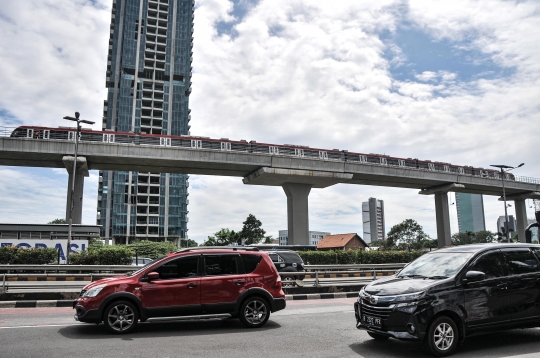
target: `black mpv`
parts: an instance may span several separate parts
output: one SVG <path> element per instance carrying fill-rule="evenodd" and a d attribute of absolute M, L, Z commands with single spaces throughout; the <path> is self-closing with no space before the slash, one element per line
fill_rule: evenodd
<path fill-rule="evenodd" d="M 451 247 L 427 253 L 413 261 L 396 275 L 371 282 L 360 291 L 358 301 L 354 304 L 357 329 L 365 329 L 370 336 L 377 340 L 385 340 L 391 337 L 402 340 L 422 341 L 435 356 L 448 356 L 454 352 L 459 342 L 463 342 L 466 337 L 505 329 L 535 327 L 540 326 L 540 245 L 522 244 L 484 244 Z"/>

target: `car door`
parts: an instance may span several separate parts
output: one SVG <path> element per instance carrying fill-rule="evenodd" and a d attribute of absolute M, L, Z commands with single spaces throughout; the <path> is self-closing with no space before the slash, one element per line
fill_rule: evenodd
<path fill-rule="evenodd" d="M 143 306 L 151 317 L 157 317 L 178 316 L 200 314 L 201 309 L 200 302 L 200 282 L 199 265 L 200 255 L 193 255 L 167 261 L 151 271 L 159 273 L 159 278 L 148 282 L 142 282 L 141 289 Z"/>
<path fill-rule="evenodd" d="M 245 289 L 246 283 L 246 277 L 239 254 L 205 254 L 202 256 L 203 262 L 203 275 L 201 278 L 201 304 L 203 313 L 207 314 L 218 313 L 229 313 L 234 311 L 236 307 L 236 302 L 238 298 Z"/>
<path fill-rule="evenodd" d="M 480 281 L 466 283 L 463 285 L 464 295 L 464 305 L 466 312 L 466 326 L 471 331 L 484 329 L 493 326 L 508 324 L 511 322 L 512 314 L 512 300 L 508 288 L 508 279 L 504 256 L 500 250 L 494 250 L 483 254 L 474 261 L 467 271 L 479 271 L 485 273 L 485 279 Z"/>
<path fill-rule="evenodd" d="M 529 248 L 509 249 L 501 249 L 505 256 L 509 272 L 510 281 L 509 282 L 509 290 L 512 295 L 512 304 L 513 312 L 512 319 L 513 323 L 523 322 L 529 320 L 537 320 L 540 316 L 540 285 L 539 278 L 540 275 L 538 262 Z"/>

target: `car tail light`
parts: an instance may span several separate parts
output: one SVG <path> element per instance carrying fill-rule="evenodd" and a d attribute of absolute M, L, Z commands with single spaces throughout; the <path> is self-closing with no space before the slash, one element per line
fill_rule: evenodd
<path fill-rule="evenodd" d="M 279 274 L 276 280 L 275 285 L 277 288 L 281 288 L 282 286 L 282 280 L 280 275 Z"/>

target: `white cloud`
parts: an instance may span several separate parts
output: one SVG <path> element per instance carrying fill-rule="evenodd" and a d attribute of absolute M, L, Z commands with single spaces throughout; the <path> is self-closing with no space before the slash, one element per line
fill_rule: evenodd
<path fill-rule="evenodd" d="M 538 141 L 533 134 L 540 131 L 540 29 L 539 2 L 475 1 L 434 2 L 416 1 L 341 1 L 261 0 L 240 20 L 232 17 L 232 3 L 226 0 L 199 0 L 196 5 L 195 15 L 193 92 L 190 98 L 192 134 L 220 138 L 243 139 L 280 144 L 293 143 L 322 148 L 336 148 L 359 152 L 378 153 L 485 167 L 493 163 L 527 163 L 515 173 L 540 178 L 539 160 L 535 150 Z M 86 119 L 99 121 L 106 92 L 104 85 L 111 1 L 103 0 L 94 5 L 86 1 L 34 1 L 3 3 L 0 14 L 0 39 L 1 110 L 7 111 L 26 124 L 62 125 L 61 117 L 78 109 Z M 281 188 L 246 186 L 237 178 L 190 176 L 189 237 L 201 241 L 224 226 L 238 230 L 248 213 L 256 214 L 269 234 L 277 236 L 277 230 L 286 228 L 286 198 Z M 361 232 L 361 202 L 373 196 L 385 200 L 387 229 L 405 219 L 413 218 L 420 222 L 432 237 L 436 236 L 433 198 L 418 195 L 416 190 L 338 185 L 324 190 L 313 189 L 310 198 L 310 223 L 313 230 L 340 232 Z M 391 77 L 391 68 L 407 68 L 407 58 L 398 46 L 381 41 L 381 33 L 398 31 L 401 22 L 411 23 L 434 38 L 478 51 L 488 60 L 508 70 L 508 76 L 484 80 L 480 72 L 472 81 L 464 82 L 454 73 L 442 69 L 419 72 L 414 80 L 403 82 Z M 63 194 L 53 198 L 44 191 L 28 197 L 42 197 L 63 216 L 65 192 L 65 183 L 45 179 L 41 185 L 50 185 Z M 493 198 L 485 198 L 487 229 L 495 230 L 496 217 L 502 212 L 502 205 Z M 94 223 L 97 189 L 85 196 L 85 220 Z M 7 221 L 18 217 L 12 200 L 1 205 Z M 233 25 L 233 33 L 219 35 L 215 25 L 222 22 Z M 27 217 L 44 223 L 50 219 L 41 210 Z M 32 212 L 42 199 L 25 202 L 25 210 Z M 17 184 L 25 188 L 37 184 L 21 179 Z M 8 189 L 7 178 L 0 178 L 0 185 Z M 12 177 L 19 170 L 10 167 Z M 488 70 L 478 65 L 479 72 Z"/>

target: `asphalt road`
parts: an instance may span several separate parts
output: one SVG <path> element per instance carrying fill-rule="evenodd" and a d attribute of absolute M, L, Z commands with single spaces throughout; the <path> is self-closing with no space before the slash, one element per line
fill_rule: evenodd
<path fill-rule="evenodd" d="M 431 357 L 428 353 L 423 351 L 420 344 L 402 342 L 392 339 L 385 342 L 375 342 L 364 332 L 356 329 L 352 306 L 355 298 L 322 300 L 289 301 L 286 309 L 272 315 L 267 325 L 260 329 L 246 329 L 236 320 L 192 322 L 143 323 L 135 333 L 120 336 L 108 334 L 101 325 L 76 323 L 72 318 L 74 310 L 67 308 L 28 308 L 0 309 L 0 358 L 20 357 L 28 358 L 69 357 L 142 357 L 149 358 L 172 357 L 277 357 L 282 358 L 305 357 L 404 357 Z M 540 328 L 510 331 L 471 338 L 459 347 L 455 357 L 531 358 L 540 356 Z"/>

